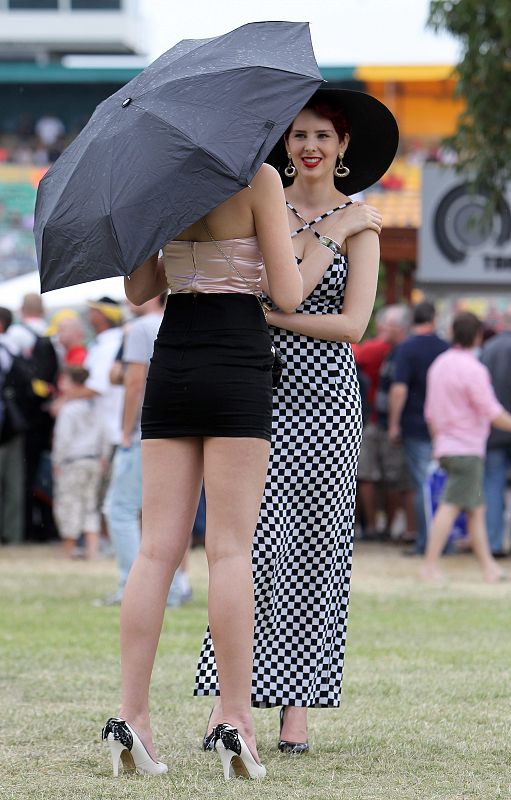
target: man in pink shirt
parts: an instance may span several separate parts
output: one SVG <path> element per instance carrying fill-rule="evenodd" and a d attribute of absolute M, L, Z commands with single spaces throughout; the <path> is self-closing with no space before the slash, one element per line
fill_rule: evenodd
<path fill-rule="evenodd" d="M 433 454 L 447 474 L 443 496 L 431 524 L 421 576 L 425 580 L 433 581 L 441 577 L 439 559 L 459 511 L 467 511 L 469 533 L 474 552 L 480 563 L 485 581 L 492 583 L 502 579 L 503 575 L 489 549 L 485 520 L 485 508 L 482 487 L 483 467 L 487 440 L 491 425 L 511 432 L 511 414 L 504 410 L 494 394 L 488 370 L 478 359 L 473 349 L 481 344 L 482 322 L 471 312 L 461 312 L 455 318 L 452 326 L 453 346 L 435 359 L 428 371 L 425 410 L 425 415 L 433 440 Z"/>

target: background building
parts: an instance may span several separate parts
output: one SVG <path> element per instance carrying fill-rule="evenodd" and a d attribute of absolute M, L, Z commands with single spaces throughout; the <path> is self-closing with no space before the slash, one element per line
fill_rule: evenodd
<path fill-rule="evenodd" d="M 80 131 L 98 104 L 137 74 L 148 63 L 144 53 L 144 29 L 139 15 L 138 0 L 0 0 L 0 281 L 34 270 L 36 264 L 32 233 L 33 214 L 37 185 L 48 166 Z"/>
<path fill-rule="evenodd" d="M 136 0 L 0 0 L 0 99 L 2 110 L 0 117 L 0 280 L 12 278 L 34 270 L 36 265 L 32 235 L 33 213 L 37 185 L 44 172 L 83 127 L 98 104 L 137 74 L 148 63 L 144 51 L 144 32 Z M 451 66 L 356 66 L 320 68 L 330 86 L 369 91 L 388 105 L 397 118 L 401 136 L 400 152 L 390 172 L 366 194 L 367 200 L 381 209 L 385 223 L 381 240 L 383 264 L 382 299 L 391 302 L 411 296 L 417 252 L 417 232 L 420 225 L 420 189 L 422 165 L 429 160 L 440 161 L 443 156 L 439 144 L 442 137 L 454 131 L 462 102 L 455 97 L 456 79 Z"/>

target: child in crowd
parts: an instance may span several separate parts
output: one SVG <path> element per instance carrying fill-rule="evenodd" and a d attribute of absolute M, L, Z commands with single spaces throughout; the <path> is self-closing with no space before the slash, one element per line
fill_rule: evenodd
<path fill-rule="evenodd" d="M 482 322 L 471 312 L 461 312 L 455 318 L 452 326 L 453 346 L 434 360 L 427 374 L 425 414 L 433 440 L 434 455 L 447 475 L 443 496 L 431 524 L 421 576 L 426 582 L 440 579 L 439 560 L 454 522 L 460 511 L 467 511 L 469 535 L 474 552 L 480 563 L 485 581 L 493 583 L 504 577 L 489 549 L 485 520 L 485 508 L 482 483 L 486 444 L 491 425 L 503 430 L 511 431 L 511 415 L 505 411 L 495 396 L 487 368 L 478 360 L 475 350 L 482 343 Z"/>
<path fill-rule="evenodd" d="M 82 388 L 89 375 L 88 371 L 81 366 L 63 366 L 59 380 L 59 389 L 64 400 L 55 424 L 52 455 L 54 482 L 54 516 L 63 542 L 65 555 L 72 558 L 77 541 L 83 532 L 85 536 L 87 558 L 96 557 L 100 530 L 99 487 L 109 450 L 109 441 L 94 400 L 82 398 Z"/>

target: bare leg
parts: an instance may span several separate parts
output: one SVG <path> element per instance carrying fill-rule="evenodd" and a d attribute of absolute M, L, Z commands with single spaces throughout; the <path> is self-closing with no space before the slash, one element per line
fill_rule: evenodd
<path fill-rule="evenodd" d="M 397 513 L 400 508 L 400 501 L 401 499 L 399 490 L 396 489 L 394 485 L 384 487 L 384 502 L 386 518 L 386 526 L 389 531 L 391 529 Z"/>
<path fill-rule="evenodd" d="M 187 547 L 201 488 L 203 464 L 202 438 L 177 438 L 165 440 L 146 440 L 142 442 L 143 493 L 142 535 L 139 553 L 130 571 L 123 597 L 121 612 L 121 646 L 122 700 L 120 714 L 137 732 L 152 756 L 156 759 L 149 722 L 149 684 L 162 625 L 167 597 L 171 581 Z"/>
<path fill-rule="evenodd" d="M 306 743 L 308 738 L 307 723 L 307 707 L 287 706 L 285 710 L 284 718 L 284 722 L 280 738 L 285 741 L 293 743 Z"/>
<path fill-rule="evenodd" d="M 215 726 L 221 723 L 224 719 L 224 714 L 222 704 L 221 697 L 217 696 L 215 699 L 214 705 L 208 723 L 207 729 L 207 733 L 210 734 Z"/>
<path fill-rule="evenodd" d="M 191 535 L 182 560 L 179 566 L 180 578 L 179 587 L 181 595 L 181 602 L 187 602 L 191 600 L 192 594 L 188 572 L 189 558 L 191 543 Z"/>
<path fill-rule="evenodd" d="M 416 538 L 416 529 L 417 531 L 416 523 L 414 497 L 414 491 L 406 489 L 402 491 L 402 503 L 406 516 L 406 528 L 405 541 L 414 542 Z"/>
<path fill-rule="evenodd" d="M 365 481 L 359 480 L 357 486 L 357 491 L 359 499 L 363 522 L 364 531 L 368 534 L 370 538 L 376 534 L 376 519 L 377 503 L 376 484 L 371 481 Z"/>
<path fill-rule="evenodd" d="M 76 540 L 72 538 L 68 538 L 64 537 L 62 540 L 63 550 L 65 557 L 71 559 L 73 558 L 73 554 L 76 546 Z"/>
<path fill-rule="evenodd" d="M 97 556 L 99 544 L 99 533 L 95 533 L 85 532 L 86 550 L 86 555 L 87 559 L 91 560 L 95 560 Z"/>
<path fill-rule="evenodd" d="M 261 439 L 247 438 L 207 438 L 204 442 L 204 478 L 206 497 L 206 550 L 209 566 L 209 619 L 221 691 L 223 720 L 237 728 L 256 759 L 257 753 L 253 729 L 251 707 L 254 613 L 251 550 L 266 477 L 269 453 L 269 443 Z"/>
<path fill-rule="evenodd" d="M 481 566 L 485 581 L 492 583 L 498 581 L 502 576 L 502 572 L 490 551 L 486 527 L 485 512 L 485 507 L 481 505 L 469 512 L 468 513 L 468 530 L 473 550 Z"/>
<path fill-rule="evenodd" d="M 424 561 L 420 573 L 423 580 L 435 580 L 441 576 L 441 572 L 439 568 L 439 560 L 449 536 L 453 524 L 460 510 L 457 506 L 447 503 L 440 503 L 434 516 L 428 536 Z"/>

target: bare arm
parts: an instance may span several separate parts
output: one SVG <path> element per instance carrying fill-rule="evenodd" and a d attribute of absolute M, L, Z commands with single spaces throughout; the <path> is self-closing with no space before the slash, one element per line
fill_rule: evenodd
<path fill-rule="evenodd" d="M 402 412 L 408 396 L 408 386 L 404 383 L 393 383 L 389 393 L 389 419 L 388 432 L 389 438 L 392 443 L 397 443 L 400 439 L 400 423 Z"/>
<path fill-rule="evenodd" d="M 334 215 L 330 227 L 321 229 L 323 233 L 344 247 L 342 252 L 346 252 L 346 240 L 365 230 L 374 230 L 378 235 L 381 231 L 382 219 L 377 209 L 363 203 L 357 202 L 349 205 Z M 302 275 L 303 285 L 302 302 L 310 295 L 322 278 L 332 259 L 332 251 L 318 241 L 317 237 L 310 233 L 299 268 Z M 271 296 L 268 285 L 263 274 L 263 291 Z"/>
<path fill-rule="evenodd" d="M 320 281 L 325 272 L 332 260 L 332 251 L 328 248 L 320 244 L 315 237 L 305 249 L 304 256 L 299 266 L 299 269 L 302 276 L 303 286 L 301 302 L 306 299 Z M 269 295 L 276 305 L 278 304 L 273 296 L 267 279 L 265 266 L 262 278 L 262 287 L 265 294 Z"/>
<path fill-rule="evenodd" d="M 77 388 L 76 393 L 79 398 L 84 399 L 91 399 L 100 396 L 100 393 L 93 390 L 85 386 L 80 386 L 82 387 Z"/>
<path fill-rule="evenodd" d="M 341 245 L 345 244 L 344 250 L 348 251 L 349 243 L 355 241 L 354 237 L 365 230 L 372 230 L 380 234 L 382 218 L 377 209 L 362 203 L 352 203 L 337 213 L 335 221 L 329 228 L 325 230 L 325 234 Z M 332 254 L 328 247 L 320 244 L 316 236 L 312 236 L 305 247 L 300 267 L 304 286 L 303 301 L 311 294 L 322 278 L 331 261 Z M 354 253 L 350 250 L 349 254 L 351 266 Z"/>
<path fill-rule="evenodd" d="M 148 367 L 147 364 L 138 362 L 129 362 L 126 366 L 124 378 L 124 385 L 125 389 L 124 402 L 122 442 L 122 447 L 130 447 L 134 430 L 138 417 L 143 398 Z"/>
<path fill-rule="evenodd" d="M 433 441 L 435 440 L 436 436 L 436 430 L 433 423 L 431 421 L 427 421 L 427 425 L 430 436 Z"/>
<path fill-rule="evenodd" d="M 365 230 L 348 239 L 348 252 L 350 264 L 342 314 L 285 314 L 281 312 L 271 312 L 268 316 L 269 324 L 319 339 L 334 341 L 358 342 L 364 334 L 372 312 L 376 293 L 379 259 L 379 238 L 373 231 Z M 333 257 L 329 252 L 329 263 Z"/>
<path fill-rule="evenodd" d="M 492 426 L 501 430 L 511 431 L 511 414 L 504 410 L 502 410 L 498 416 L 492 420 Z"/>
<path fill-rule="evenodd" d="M 158 258 L 158 254 L 154 254 L 135 270 L 130 277 L 124 279 L 124 287 L 126 296 L 130 302 L 136 305 L 140 305 L 157 296 L 167 289 L 167 283 L 164 268 L 164 263 L 162 258 Z"/>
<path fill-rule="evenodd" d="M 277 305 L 285 311 L 292 311 L 301 303 L 303 290 L 302 279 L 296 263 L 290 235 L 284 193 L 279 175 L 271 166 L 264 164 L 253 179 L 251 205 L 259 244 L 265 265 L 269 293 Z"/>

